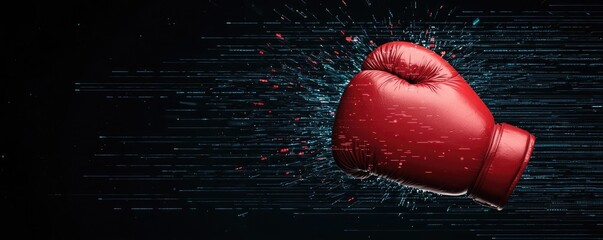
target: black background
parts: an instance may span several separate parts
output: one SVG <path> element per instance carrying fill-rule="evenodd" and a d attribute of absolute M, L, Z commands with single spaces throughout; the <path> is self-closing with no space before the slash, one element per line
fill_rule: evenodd
<path fill-rule="evenodd" d="M 272 8 L 285 2 L 253 1 L 197 1 L 193 3 L 141 2 L 88 3 L 24 2 L 4 8 L 3 30 L 5 66 L 2 88 L 3 131 L 2 156 L 0 168 L 2 196 L 2 211 L 4 237 L 13 232 L 20 239 L 197 239 L 232 237 L 247 239 L 265 237 L 294 238 L 340 238 L 341 229 L 347 224 L 339 219 L 320 218 L 301 220 L 292 220 L 290 215 L 276 211 L 258 211 L 243 221 L 235 215 L 196 212 L 135 214 L 131 213 L 108 213 L 96 209 L 94 204 L 80 202 L 70 196 L 80 185 L 77 181 L 82 163 L 66 154 L 67 145 L 78 140 L 71 138 L 76 130 L 81 135 L 94 134 L 105 122 L 75 122 L 69 117 L 74 109 L 81 109 L 80 103 L 73 102 L 74 84 L 83 79 L 103 78 L 105 73 L 116 67 L 123 69 L 151 69 L 160 65 L 161 61 L 193 52 L 203 53 L 211 45 L 190 47 L 198 34 L 219 35 L 224 31 L 219 27 L 226 21 L 273 20 Z M 501 1 L 497 3 L 490 1 L 446 1 L 446 5 L 454 5 L 463 9 L 512 10 L 543 9 L 547 1 Z M 437 232 L 427 234 L 408 232 L 378 232 L 371 237 L 399 238 L 472 238 L 477 236 L 469 231 Z M 75 114 L 104 116 L 98 113 L 108 109 L 90 107 L 88 111 Z M 164 22 L 168 17 L 181 24 L 168 27 Z M 602 227 L 594 221 L 590 226 L 595 234 Z M 340 6 L 340 1 L 330 1 L 323 6 Z M 592 114 L 591 121 L 600 121 L 600 115 Z M 442 2 L 430 1 L 424 4 L 436 6 Z M 384 10 L 390 1 L 381 1 Z M 536 225 L 524 228 L 529 232 L 529 228 L 540 228 Z M 152 37 L 138 38 L 139 34 Z M 94 144 L 81 143 L 92 148 Z M 367 235 L 357 236 L 367 239 Z"/>

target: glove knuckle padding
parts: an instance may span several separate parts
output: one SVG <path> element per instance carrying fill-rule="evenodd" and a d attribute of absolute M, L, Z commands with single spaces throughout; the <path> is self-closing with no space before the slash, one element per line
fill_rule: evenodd
<path fill-rule="evenodd" d="M 362 70 L 378 70 L 391 73 L 411 83 L 416 83 L 437 82 L 446 81 L 458 75 L 458 72 L 443 59 L 433 52 L 420 46 L 411 43 L 403 42 L 391 42 L 380 46 L 368 55 L 362 66 Z"/>
<path fill-rule="evenodd" d="M 363 64 L 362 71 L 351 80 L 340 101 L 333 129 L 333 152 L 336 163 L 348 174 L 361 178 L 376 175 L 410 186 L 448 195 L 461 195 L 473 190 L 472 198 L 500 209 L 510 194 L 506 189 L 498 191 L 487 191 L 488 184 L 514 187 L 526 163 L 525 156 L 529 157 L 534 138 L 526 132 L 508 125 L 496 125 L 488 109 L 462 77 L 443 59 L 428 49 L 407 42 L 393 42 L 382 45 L 369 54 Z M 520 144 L 503 150 L 505 155 L 514 156 L 511 160 L 503 159 L 497 151 L 500 140 L 525 142 L 525 148 Z M 500 180 L 492 180 L 491 167 L 504 160 L 504 164 L 497 164 L 506 171 L 497 176 Z M 513 131 L 519 134 L 506 134 L 507 138 L 496 137 L 506 131 Z"/>

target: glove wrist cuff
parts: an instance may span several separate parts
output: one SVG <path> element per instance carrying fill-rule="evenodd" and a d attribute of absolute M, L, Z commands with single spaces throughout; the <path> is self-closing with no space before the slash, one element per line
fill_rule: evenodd
<path fill-rule="evenodd" d="M 481 170 L 469 192 L 469 197 L 478 203 L 501 210 L 505 204 L 520 178 L 530 158 L 536 137 L 521 129 L 504 123 L 495 125 L 494 133 Z"/>

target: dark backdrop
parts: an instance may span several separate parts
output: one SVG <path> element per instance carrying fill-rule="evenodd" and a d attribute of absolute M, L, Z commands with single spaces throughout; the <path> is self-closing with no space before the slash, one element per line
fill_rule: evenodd
<path fill-rule="evenodd" d="M 1 163 L 2 217 L 9 223 L 1 228 L 24 239 L 177 239 L 269 238 L 458 239 L 600 239 L 603 235 L 601 223 L 603 184 L 601 89 L 603 5 L 595 1 L 385 1 L 230 1 L 79 3 L 22 3 L 4 8 L 3 23 L 6 62 L 2 90 L 4 121 Z M 344 175 L 334 164 L 329 149 L 332 116 L 345 83 L 357 72 L 364 56 L 378 44 L 394 40 L 412 41 L 430 47 L 454 65 L 486 103 L 498 122 L 507 122 L 532 132 L 537 138 L 533 158 L 503 212 L 483 208 L 462 197 L 438 196 L 378 179 L 356 180 Z"/>

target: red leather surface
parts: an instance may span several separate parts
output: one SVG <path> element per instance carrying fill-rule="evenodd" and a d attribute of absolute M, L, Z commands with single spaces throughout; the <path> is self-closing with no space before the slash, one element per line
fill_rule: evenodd
<path fill-rule="evenodd" d="M 340 101 L 333 130 L 333 152 L 336 163 L 348 174 L 361 178 L 376 175 L 396 181 L 409 186 L 449 195 L 464 195 L 473 185 L 481 171 L 492 143 L 496 125 L 490 111 L 466 82 L 446 61 L 433 52 L 415 44 L 404 42 L 390 42 L 379 47 L 369 54 L 363 64 L 363 70 L 351 80 Z M 515 166 L 492 171 L 512 171 L 517 174 L 519 168 Z M 521 158 L 523 160 L 527 151 L 523 148 Z M 508 191 L 508 186 L 504 186 L 504 193 Z M 495 205 L 501 202 L 497 198 Z"/>

